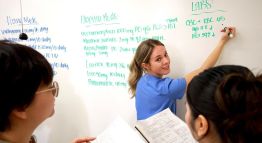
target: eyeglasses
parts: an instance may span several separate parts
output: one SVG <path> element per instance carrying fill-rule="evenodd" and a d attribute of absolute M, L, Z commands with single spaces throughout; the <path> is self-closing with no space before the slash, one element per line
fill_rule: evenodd
<path fill-rule="evenodd" d="M 38 91 L 35 93 L 38 94 L 45 92 L 52 91 L 52 93 L 54 97 L 58 97 L 59 89 L 59 87 L 58 82 L 54 81 L 52 84 L 52 85 L 49 89 Z"/>

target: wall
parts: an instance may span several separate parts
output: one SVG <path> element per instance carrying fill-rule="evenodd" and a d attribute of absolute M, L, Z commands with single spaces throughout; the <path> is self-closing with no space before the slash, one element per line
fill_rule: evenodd
<path fill-rule="evenodd" d="M 255 71 L 259 71 L 262 67 L 260 56 L 262 52 L 262 31 L 261 8 L 262 2 L 258 0 L 247 1 L 243 0 L 192 0 L 188 1 L 180 0 L 116 0 L 106 1 L 98 0 L 94 1 L 86 0 L 65 1 L 61 0 L 22 0 L 23 24 L 23 30 L 30 37 L 26 42 L 18 39 L 21 29 L 20 0 L 0 0 L 0 39 L 8 39 L 31 46 L 46 56 L 52 65 L 56 73 L 55 78 L 59 83 L 61 88 L 59 96 L 56 101 L 56 114 L 37 129 L 36 134 L 40 143 L 68 142 L 77 136 L 97 136 L 118 114 L 122 117 L 132 126 L 135 122 L 135 116 L 134 99 L 129 98 L 127 81 L 129 64 L 138 44 L 146 38 L 155 38 L 160 40 L 165 44 L 172 61 L 172 72 L 167 76 L 176 77 L 182 76 L 186 73 L 191 71 L 199 66 L 217 43 L 221 34 L 220 30 L 229 25 L 234 25 L 237 29 L 237 36 L 227 44 L 218 64 L 239 64 L 247 66 Z M 178 116 L 183 119 L 185 110 L 184 99 L 178 102 Z"/>

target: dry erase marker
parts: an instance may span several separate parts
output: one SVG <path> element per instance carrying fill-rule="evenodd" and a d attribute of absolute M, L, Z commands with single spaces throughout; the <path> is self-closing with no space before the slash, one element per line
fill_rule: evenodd
<path fill-rule="evenodd" d="M 235 37 L 234 36 L 232 32 L 231 34 L 231 30 L 233 29 L 229 28 L 230 33 L 229 31 L 228 36 L 231 38 Z M 228 27 L 224 27 L 221 31 L 221 32 L 225 32 L 227 28 Z"/>

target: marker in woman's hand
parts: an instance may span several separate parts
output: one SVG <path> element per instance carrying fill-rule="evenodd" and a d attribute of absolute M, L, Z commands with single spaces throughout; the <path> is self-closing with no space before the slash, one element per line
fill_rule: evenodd
<path fill-rule="evenodd" d="M 230 27 L 229 30 L 228 36 L 231 38 L 235 37 L 234 36 L 232 32 L 231 33 L 232 29 Z M 227 27 L 223 27 L 225 28 L 220 31 L 222 32 L 226 32 Z"/>

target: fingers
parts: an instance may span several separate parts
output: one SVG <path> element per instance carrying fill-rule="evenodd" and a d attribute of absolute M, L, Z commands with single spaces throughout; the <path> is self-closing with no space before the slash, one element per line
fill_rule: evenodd
<path fill-rule="evenodd" d="M 236 30 L 235 27 L 227 27 L 225 33 L 226 31 L 226 34 L 230 37 L 228 38 L 233 38 L 235 35 Z"/>
<path fill-rule="evenodd" d="M 84 138 L 78 138 L 73 141 L 73 143 L 90 143 L 90 141 L 92 141 L 96 139 L 95 137 L 86 137 Z"/>
<path fill-rule="evenodd" d="M 224 33 L 221 38 L 222 42 L 224 42 L 224 43 L 228 41 L 230 39 L 234 37 L 235 37 L 236 32 L 236 28 L 231 26 L 227 27 L 225 27 L 225 28 L 221 30 L 221 32 L 225 32 Z"/>

